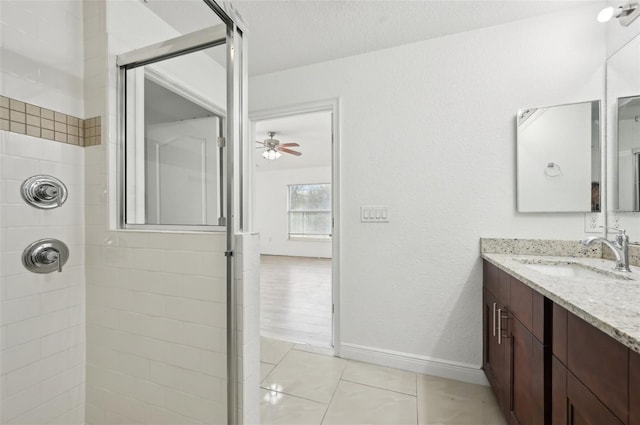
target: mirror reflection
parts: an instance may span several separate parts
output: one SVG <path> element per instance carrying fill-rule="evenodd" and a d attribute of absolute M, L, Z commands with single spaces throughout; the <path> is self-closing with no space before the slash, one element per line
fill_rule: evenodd
<path fill-rule="evenodd" d="M 640 96 L 635 96 L 631 97 L 623 98 L 618 99 L 618 142 L 617 146 L 618 160 L 618 209 L 622 211 L 640 211 Z"/>
<path fill-rule="evenodd" d="M 583 212 L 600 211 L 600 100 L 573 104 L 519 110 L 517 117 L 517 207 L 519 212 Z"/>

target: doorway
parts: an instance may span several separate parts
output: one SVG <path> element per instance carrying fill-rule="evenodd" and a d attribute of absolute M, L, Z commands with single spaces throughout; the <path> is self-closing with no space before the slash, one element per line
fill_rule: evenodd
<path fill-rule="evenodd" d="M 260 301 L 260 331 L 262 337 L 303 344 L 313 347 L 330 348 L 337 354 L 338 314 L 338 210 L 338 187 L 336 129 L 337 101 L 323 104 L 282 109 L 251 115 L 253 134 L 256 148 L 253 157 L 251 201 L 253 209 L 252 226 L 260 235 L 261 242 Z"/>

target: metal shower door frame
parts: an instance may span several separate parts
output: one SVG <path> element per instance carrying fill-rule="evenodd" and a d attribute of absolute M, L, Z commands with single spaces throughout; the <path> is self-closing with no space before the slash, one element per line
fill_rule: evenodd
<path fill-rule="evenodd" d="M 241 161 L 241 156 L 236 156 L 236 145 L 241 155 L 244 132 L 243 126 L 246 113 L 244 85 L 246 84 L 246 72 L 243 61 L 244 32 L 226 11 L 214 0 L 203 0 L 218 16 L 224 24 L 181 36 L 121 55 L 117 57 L 118 75 L 118 130 L 119 148 L 118 159 L 121 166 L 126 163 L 124 144 L 126 133 L 125 118 L 126 71 L 130 69 L 226 43 L 227 66 L 227 91 L 226 132 L 223 143 L 226 154 L 226 222 L 224 227 L 226 232 L 226 270 L 227 366 L 227 422 L 231 425 L 239 423 L 238 412 L 238 378 L 237 297 L 235 284 L 235 259 L 234 254 L 236 232 L 243 229 L 243 216 L 242 163 L 238 166 L 239 173 L 236 172 L 235 163 Z M 122 168 L 118 174 L 118 229 L 138 227 L 126 225 L 125 209 L 126 183 Z M 192 226 L 184 229 L 179 226 L 170 230 L 212 230 L 212 228 L 196 229 Z M 237 191 L 239 204 L 235 205 Z M 236 175 L 240 183 L 236 186 Z"/>

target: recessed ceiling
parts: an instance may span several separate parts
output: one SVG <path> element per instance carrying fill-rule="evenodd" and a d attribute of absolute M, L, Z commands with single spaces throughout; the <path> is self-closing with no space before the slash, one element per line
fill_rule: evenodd
<path fill-rule="evenodd" d="M 256 143 L 255 163 L 259 171 L 279 170 L 296 168 L 323 167 L 331 166 L 331 145 L 332 121 L 331 112 L 317 112 L 258 121 L 256 123 L 256 141 L 262 141 L 269 138 L 267 132 L 276 131 L 274 138 L 283 143 L 295 142 L 301 146 L 290 149 L 301 152 L 302 156 L 295 156 L 284 153 L 278 160 L 270 160 L 263 158 L 262 154 L 266 149 Z"/>
<path fill-rule="evenodd" d="M 308 1 L 234 0 L 230 3 L 236 8 L 246 23 L 249 43 L 249 75 L 259 75 L 350 56 L 452 34 L 501 24 L 556 11 L 600 1 L 580 0 L 555 1 L 551 0 L 477 0 L 473 1 L 441 0 L 331 1 L 324 0 Z"/>

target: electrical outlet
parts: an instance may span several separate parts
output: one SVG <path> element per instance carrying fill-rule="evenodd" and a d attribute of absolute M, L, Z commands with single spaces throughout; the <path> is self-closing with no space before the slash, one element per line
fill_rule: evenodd
<path fill-rule="evenodd" d="M 620 215 L 615 214 L 611 214 L 610 217 L 610 223 L 611 227 L 613 227 L 617 229 L 620 229 L 621 227 L 621 219 Z"/>
<path fill-rule="evenodd" d="M 599 227 L 603 225 L 602 220 L 602 213 L 585 213 L 585 233 L 601 233 L 603 228 Z"/>

